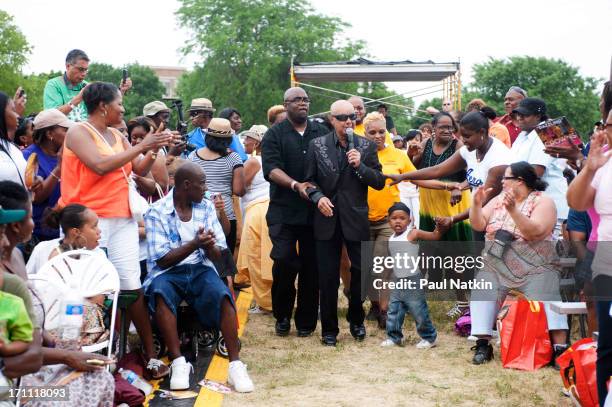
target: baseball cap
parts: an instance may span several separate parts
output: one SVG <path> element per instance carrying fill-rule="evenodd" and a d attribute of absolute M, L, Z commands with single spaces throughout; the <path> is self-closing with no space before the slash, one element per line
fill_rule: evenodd
<path fill-rule="evenodd" d="M 161 111 L 168 110 L 169 112 L 169 108 L 166 105 L 166 104 L 160 101 L 154 101 L 145 105 L 143 109 L 143 115 L 146 116 L 153 116 Z"/>
<path fill-rule="evenodd" d="M 57 109 L 49 109 L 41 112 L 37 114 L 33 122 L 34 130 L 44 129 L 45 128 L 55 126 L 60 126 L 66 128 L 70 128 L 74 123 L 73 121 L 68 119 L 62 112 Z"/>
<path fill-rule="evenodd" d="M 512 113 L 516 113 L 527 116 L 530 115 L 542 115 L 546 114 L 547 109 L 546 104 L 543 99 L 535 98 L 526 98 L 521 100 L 517 108 L 512 111 Z"/>
<path fill-rule="evenodd" d="M 5 210 L 0 205 L 0 224 L 7 224 L 17 222 L 22 220 L 26 215 L 26 210 Z"/>

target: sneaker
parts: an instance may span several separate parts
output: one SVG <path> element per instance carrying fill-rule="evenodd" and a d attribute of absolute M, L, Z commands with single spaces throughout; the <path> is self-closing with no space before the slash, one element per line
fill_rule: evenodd
<path fill-rule="evenodd" d="M 390 347 L 399 346 L 399 345 L 395 343 L 392 339 L 388 338 L 381 342 L 380 346 L 383 347 Z"/>
<path fill-rule="evenodd" d="M 160 379 L 168 375 L 170 371 L 169 367 L 160 360 L 152 358 L 148 362 L 146 368 L 147 373 L 151 378 L 155 380 Z"/>
<path fill-rule="evenodd" d="M 471 335 L 467 337 L 468 342 L 469 341 L 476 342 L 478 339 L 479 338 L 473 335 Z"/>
<path fill-rule="evenodd" d="M 242 393 L 252 392 L 254 389 L 254 385 L 249 376 L 247 372 L 247 365 L 238 360 L 230 362 L 228 372 L 228 384 L 234 387 L 234 391 Z"/>
<path fill-rule="evenodd" d="M 473 364 L 478 365 L 491 361 L 493 358 L 493 348 L 489 341 L 485 339 L 479 339 L 474 347 L 470 348 L 475 351 L 472 362 Z"/>
<path fill-rule="evenodd" d="M 268 311 L 262 308 L 258 305 L 254 305 L 254 306 L 249 309 L 248 308 L 248 313 L 251 314 L 270 314 L 270 311 Z"/>
<path fill-rule="evenodd" d="M 427 349 L 432 348 L 436 346 L 436 342 L 431 342 L 424 339 L 422 339 L 416 346 L 417 349 Z"/>
<path fill-rule="evenodd" d="M 452 308 L 446 313 L 446 316 L 452 319 L 457 319 L 462 316 L 468 311 L 469 311 L 469 305 L 466 305 L 463 303 L 456 302 Z"/>
<path fill-rule="evenodd" d="M 190 388 L 190 379 L 189 381 L 190 374 L 193 370 L 193 366 L 186 361 L 184 357 L 179 357 L 172 362 L 170 369 L 171 370 L 170 387 L 171 390 L 185 390 Z"/>

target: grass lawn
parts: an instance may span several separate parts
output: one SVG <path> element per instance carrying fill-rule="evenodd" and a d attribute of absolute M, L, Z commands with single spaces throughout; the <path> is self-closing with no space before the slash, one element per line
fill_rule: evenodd
<path fill-rule="evenodd" d="M 449 302 L 430 302 L 430 308 L 435 325 L 438 330 L 438 347 L 426 350 L 417 350 L 414 345 L 418 342 L 413 320 L 408 316 L 403 329 L 407 340 L 406 347 L 380 348 L 379 344 L 386 336 L 373 322 L 367 322 L 367 339 L 361 343 L 354 341 L 349 332 L 345 318 L 346 300 L 341 296 L 339 345 L 335 349 L 321 346 L 319 330 L 310 338 L 296 338 L 294 325 L 289 337 L 281 338 L 274 335 L 274 318 L 270 315 L 250 315 L 242 341 L 242 359 L 247 365 L 257 390 L 250 394 L 233 393 L 225 396 L 224 406 L 254 405 L 259 406 L 316 406 L 320 405 L 351 406 L 373 405 L 400 406 L 571 406 L 570 400 L 561 394 L 561 380 L 558 372 L 551 368 L 544 368 L 534 372 L 527 372 L 503 369 L 499 359 L 499 349 L 495 347 L 494 360 L 486 365 L 472 366 L 470 347 L 475 344 L 453 333 L 453 324 L 444 314 L 453 305 Z"/>

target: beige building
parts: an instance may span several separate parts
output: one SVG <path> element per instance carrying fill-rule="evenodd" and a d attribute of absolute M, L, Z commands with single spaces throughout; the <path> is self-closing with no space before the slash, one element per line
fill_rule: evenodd
<path fill-rule="evenodd" d="M 166 89 L 163 98 L 175 98 L 178 96 L 176 91 L 178 80 L 181 75 L 187 71 L 187 68 L 177 67 L 172 67 L 150 66 L 150 67 L 156 74 Z"/>

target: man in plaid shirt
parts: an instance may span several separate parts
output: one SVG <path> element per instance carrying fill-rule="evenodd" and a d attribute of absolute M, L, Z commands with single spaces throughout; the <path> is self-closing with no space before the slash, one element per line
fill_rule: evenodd
<path fill-rule="evenodd" d="M 205 327 L 219 329 L 224 336 L 230 360 L 227 382 L 239 392 L 251 392 L 254 387 L 244 364 L 240 361 L 235 306 L 231 293 L 219 277 L 211 260 L 219 258 L 221 249 L 226 248 L 225 238 L 212 201 L 204 199 L 206 188 L 206 178 L 202 169 L 194 163 L 185 163 L 175 173 L 175 188 L 166 196 L 152 205 L 145 215 L 145 223 L 147 238 L 149 273 L 144 284 L 150 311 L 154 315 L 160 332 L 168 349 L 168 356 L 172 360 L 170 390 L 189 389 L 189 373 L 193 368 L 180 353 L 180 343 L 177 330 L 176 313 L 178 307 L 184 299 L 195 310 L 201 324 Z"/>

